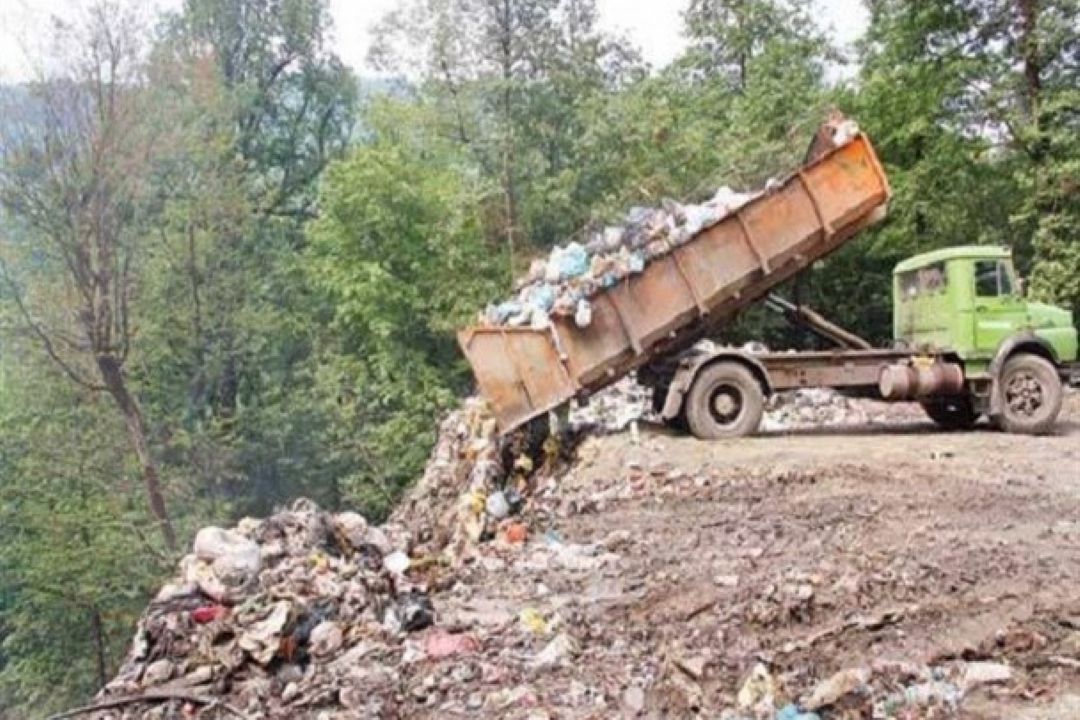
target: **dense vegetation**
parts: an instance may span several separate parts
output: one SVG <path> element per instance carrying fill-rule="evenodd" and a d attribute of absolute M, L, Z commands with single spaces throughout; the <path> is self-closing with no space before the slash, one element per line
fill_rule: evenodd
<path fill-rule="evenodd" d="M 637 203 L 656 203 L 665 196 L 699 198 L 722 183 L 749 188 L 798 163 L 815 126 L 833 106 L 858 118 L 883 154 L 896 194 L 889 222 L 830 259 L 801 284 L 799 294 L 845 324 L 880 341 L 888 336 L 890 266 L 915 251 L 959 243 L 1010 244 L 1037 297 L 1080 309 L 1080 50 L 1077 0 L 868 0 L 872 20 L 848 82 L 828 82 L 842 58 L 814 23 L 809 0 L 690 0 L 684 14 L 687 50 L 666 68 L 648 67 L 630 42 L 598 30 L 595 0 L 410 0 L 382 23 L 370 62 L 394 82 L 359 82 L 328 48 L 329 17 L 321 0 L 186 0 L 180 12 L 148 21 L 109 1 L 55 29 L 57 57 L 37 81 L 0 90 L 0 712 L 31 718 L 93 694 L 117 666 L 136 615 L 198 526 L 265 511 L 294 495 L 383 515 L 424 463 L 438 416 L 470 387 L 452 332 L 484 303 L 501 296 L 530 258 Z M 753 312 L 732 334 L 782 344 L 796 340 Z"/>

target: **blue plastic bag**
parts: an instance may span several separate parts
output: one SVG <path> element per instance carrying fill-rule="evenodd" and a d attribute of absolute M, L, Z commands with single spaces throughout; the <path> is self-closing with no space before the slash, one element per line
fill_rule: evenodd
<path fill-rule="evenodd" d="M 555 289 L 550 285 L 545 283 L 533 286 L 526 292 L 525 299 L 526 303 L 546 313 L 550 312 L 555 302 L 556 296 Z"/>
<path fill-rule="evenodd" d="M 588 271 L 589 263 L 588 253 L 582 245 L 576 242 L 571 242 L 559 252 L 555 259 L 558 266 L 560 280 L 566 280 L 584 275 Z"/>

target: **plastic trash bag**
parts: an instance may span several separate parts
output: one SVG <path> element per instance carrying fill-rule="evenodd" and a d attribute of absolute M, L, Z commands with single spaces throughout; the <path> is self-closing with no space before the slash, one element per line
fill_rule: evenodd
<path fill-rule="evenodd" d="M 555 288 L 551 284 L 544 283 L 529 287 L 523 294 L 525 303 L 544 312 L 550 312 L 555 302 L 556 294 Z"/>
<path fill-rule="evenodd" d="M 564 248 L 556 248 L 552 253 L 549 262 L 547 277 L 551 275 L 552 265 L 554 264 L 557 278 L 563 281 L 583 275 L 587 272 L 589 263 L 588 254 L 583 246 L 576 242 L 571 242 Z"/>
<path fill-rule="evenodd" d="M 603 244 L 606 250 L 610 252 L 618 250 L 624 242 L 625 232 L 624 228 L 615 226 L 610 226 L 604 229 L 603 238 Z"/>
<path fill-rule="evenodd" d="M 518 315 L 522 312 L 522 305 L 516 301 L 506 301 L 496 305 L 489 307 L 488 318 L 493 324 L 500 325 L 506 324 L 511 317 Z"/>
<path fill-rule="evenodd" d="M 683 229 L 687 232 L 686 241 L 707 228 L 715 224 L 727 214 L 725 207 L 719 207 L 712 205 L 691 205 L 683 207 L 686 219 Z"/>
<path fill-rule="evenodd" d="M 586 328 L 592 323 L 592 307 L 588 300 L 582 299 L 578 301 L 575 313 L 575 324 L 580 328 Z"/>

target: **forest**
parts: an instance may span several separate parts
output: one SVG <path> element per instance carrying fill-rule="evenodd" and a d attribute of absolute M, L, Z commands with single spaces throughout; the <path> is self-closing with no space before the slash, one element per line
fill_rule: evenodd
<path fill-rule="evenodd" d="M 1030 296 L 1080 311 L 1080 3 L 1075 0 L 866 0 L 870 23 L 852 58 L 831 43 L 809 0 L 688 0 L 682 15 L 685 50 L 667 66 L 651 67 L 628 39 L 601 29 L 596 0 L 405 0 L 379 23 L 367 73 L 347 68 L 331 49 L 332 21 L 324 0 L 186 0 L 178 11 L 151 17 L 135 3 L 104 0 L 51 26 L 50 55 L 33 80 L 0 86 L 0 717 L 34 717 L 74 705 L 100 689 L 122 660 L 136 617 L 202 525 L 262 515 L 296 496 L 381 519 L 424 466 L 442 414 L 473 389 L 453 334 L 487 303 L 504 297 L 530 260 L 637 205 L 707 197 L 721 184 L 749 190 L 798 165 L 817 126 L 834 109 L 856 119 L 882 155 L 895 193 L 888 220 L 810 271 L 796 288 L 801 300 L 878 343 L 890 338 L 890 272 L 896 262 L 916 252 L 961 243 L 1011 246 Z M 757 339 L 782 349 L 802 342 L 770 317 L 751 312 L 723 340 Z"/>

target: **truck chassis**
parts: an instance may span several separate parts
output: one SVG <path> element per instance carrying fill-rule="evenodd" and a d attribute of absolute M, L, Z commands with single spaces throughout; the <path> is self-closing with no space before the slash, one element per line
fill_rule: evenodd
<path fill-rule="evenodd" d="M 992 364 L 990 372 L 965 374 L 960 358 L 945 352 L 914 353 L 908 349 L 874 349 L 868 341 L 832 323 L 809 308 L 794 305 L 775 295 L 769 295 L 765 305 L 783 314 L 792 323 L 839 347 L 831 350 L 754 353 L 734 348 L 696 347 L 679 354 L 655 360 L 638 371 L 638 381 L 653 390 L 654 410 L 667 422 L 684 427 L 703 440 L 746 435 L 758 429 L 766 398 L 773 393 L 809 387 L 832 388 L 849 395 L 892 401 L 918 401 L 932 420 L 945 429 L 964 429 L 972 426 L 982 414 L 989 416 L 994 423 L 1010 431 L 1037 434 L 1051 430 L 1061 405 L 1062 381 L 1076 383 L 1077 365 L 1054 366 L 1039 345 L 1015 344 L 1009 355 Z"/>

